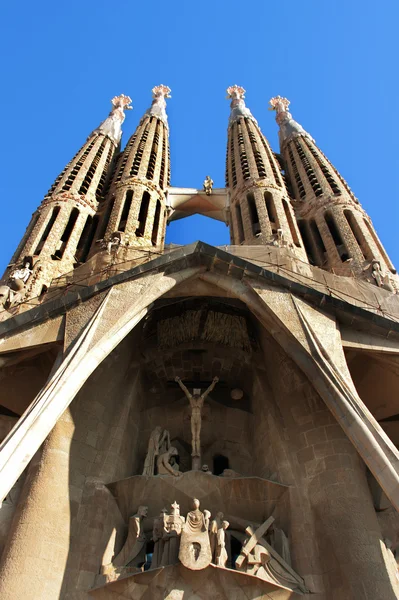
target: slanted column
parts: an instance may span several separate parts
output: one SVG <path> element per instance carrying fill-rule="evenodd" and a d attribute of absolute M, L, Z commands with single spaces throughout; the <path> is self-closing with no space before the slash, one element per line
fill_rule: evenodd
<path fill-rule="evenodd" d="M 70 524 L 73 517 L 71 513 L 72 504 L 70 497 L 69 479 L 70 475 L 70 459 L 69 450 L 74 430 L 72 418 L 68 409 L 57 423 L 45 442 L 41 451 L 32 459 L 4 551 L 0 565 L 0 598 L 16 600 L 24 600 L 28 597 L 33 600 L 59 598 L 61 591 L 70 548 Z"/>

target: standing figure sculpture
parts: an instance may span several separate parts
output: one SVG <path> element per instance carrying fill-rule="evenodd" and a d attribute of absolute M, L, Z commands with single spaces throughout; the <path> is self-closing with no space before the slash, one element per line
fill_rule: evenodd
<path fill-rule="evenodd" d="M 161 453 L 167 451 L 170 447 L 170 438 L 168 430 L 163 430 L 161 426 L 157 426 L 152 432 L 149 439 L 147 453 L 144 464 L 143 473 L 141 474 L 151 476 L 155 474 L 155 467 L 156 457 Z"/>
<path fill-rule="evenodd" d="M 129 519 L 128 532 L 126 541 L 123 547 L 117 556 L 113 559 L 112 563 L 114 567 L 124 567 L 128 565 L 136 558 L 144 547 L 147 538 L 142 530 L 142 522 L 145 517 L 147 517 L 148 510 L 148 506 L 139 506 L 137 513 Z"/>
<path fill-rule="evenodd" d="M 201 457 L 201 451 L 200 438 L 201 428 L 202 410 L 205 399 L 214 388 L 219 379 L 218 377 L 214 377 L 213 382 L 202 395 L 200 389 L 194 389 L 192 395 L 178 376 L 174 379 L 179 385 L 183 392 L 184 392 L 190 403 L 191 411 L 191 422 L 192 444 L 192 457 Z"/>
<path fill-rule="evenodd" d="M 199 570 L 205 568 L 210 564 L 212 557 L 208 532 L 211 513 L 206 510 L 203 513 L 200 509 L 200 501 L 197 499 L 193 499 L 193 510 L 187 514 L 186 521 L 182 529 L 179 556 L 180 562 L 187 568 L 194 570 Z"/>
<path fill-rule="evenodd" d="M 212 194 L 213 184 L 214 183 L 210 176 L 208 175 L 207 175 L 203 183 L 203 190 L 205 191 L 206 195 L 210 196 Z"/>
<path fill-rule="evenodd" d="M 229 526 L 229 521 L 223 521 L 221 528 L 218 529 L 217 534 L 216 560 L 216 566 L 225 567 L 228 559 L 228 554 L 226 548 L 226 536 L 225 532 Z"/>
<path fill-rule="evenodd" d="M 216 565 L 217 547 L 218 544 L 217 539 L 218 532 L 222 527 L 222 525 L 224 516 L 223 512 L 218 512 L 213 520 L 212 520 L 209 531 L 210 542 L 212 555 L 212 562 Z"/>

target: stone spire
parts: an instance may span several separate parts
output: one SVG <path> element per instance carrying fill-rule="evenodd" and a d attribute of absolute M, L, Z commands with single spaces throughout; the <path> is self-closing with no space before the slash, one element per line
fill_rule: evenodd
<path fill-rule="evenodd" d="M 245 89 L 236 85 L 228 88 L 227 93 L 231 100 L 231 113 L 229 121 L 226 167 L 226 185 L 230 192 L 230 231 L 232 243 L 237 245 L 268 244 L 284 246 L 294 251 L 301 260 L 308 261 L 297 226 L 295 217 L 279 164 L 267 140 L 261 131 L 256 120 L 245 105 L 244 99 Z"/>
<path fill-rule="evenodd" d="M 37 296 L 49 287 L 53 279 L 71 271 L 78 263 L 85 262 L 96 230 L 98 218 L 96 212 L 111 172 L 111 168 L 121 134 L 121 125 L 124 119 L 124 110 L 129 109 L 131 100 L 128 96 L 122 95 L 112 98 L 113 110 L 98 128 L 93 131 L 77 153 L 58 176 L 35 213 L 11 261 L 10 270 L 6 271 L 2 281 L 14 284 L 12 280 L 15 267 L 29 263 L 33 271 L 24 283 L 24 288 L 18 291 L 20 300 Z"/>
<path fill-rule="evenodd" d="M 134 107 L 130 106 L 131 102 L 132 102 L 130 97 L 123 94 L 116 96 L 111 100 L 113 107 L 107 118 L 100 124 L 98 128 L 94 130 L 89 139 L 96 134 L 102 133 L 107 136 L 117 145 L 119 144 L 122 134 L 121 126 L 125 119 L 125 110 L 130 110 Z"/>
<path fill-rule="evenodd" d="M 396 272 L 374 229 L 370 219 L 361 206 L 344 179 L 316 144 L 315 140 L 293 119 L 288 109 L 290 102 L 285 98 L 277 96 L 270 100 L 270 105 L 276 112 L 276 120 L 280 128 L 279 134 L 281 151 L 288 177 L 291 182 L 297 204 L 298 222 L 310 263 L 342 275 L 361 277 L 369 281 L 374 282 L 380 279 L 380 274 L 375 272 L 378 267 L 386 280 L 381 287 L 392 288 L 391 283 L 387 282 Z"/>
<path fill-rule="evenodd" d="M 245 102 L 245 94 L 246 90 L 242 87 L 237 85 L 234 85 L 227 88 L 227 98 L 231 100 L 231 112 L 229 120 L 229 125 L 241 117 L 250 118 L 254 123 L 258 124 L 256 120 L 251 113 L 250 109 L 246 107 Z"/>
<path fill-rule="evenodd" d="M 314 141 L 312 137 L 304 130 L 302 126 L 293 119 L 291 114 L 288 109 L 290 102 L 288 99 L 280 96 L 276 96 L 270 100 L 271 110 L 276 110 L 276 120 L 279 125 L 279 136 L 280 146 L 282 147 L 284 143 L 298 136 L 307 136 L 310 140 Z"/>
<path fill-rule="evenodd" d="M 117 161 L 109 191 L 99 213 L 100 224 L 92 245 L 91 255 L 101 250 L 102 246 L 96 241 L 103 239 L 107 243 L 118 236 L 121 248 L 132 248 L 145 246 L 159 248 L 163 247 L 166 223 L 166 199 L 165 194 L 170 182 L 169 130 L 166 112 L 166 98 L 170 98 L 170 87 L 160 84 L 152 89 L 153 99 L 151 106 L 144 114 L 137 127 Z"/>
<path fill-rule="evenodd" d="M 168 86 L 162 85 L 157 86 L 152 89 L 153 99 L 151 107 L 146 111 L 145 116 L 154 116 L 161 120 L 168 128 L 168 121 L 166 111 L 166 99 L 171 98 L 170 94 L 171 90 Z"/>

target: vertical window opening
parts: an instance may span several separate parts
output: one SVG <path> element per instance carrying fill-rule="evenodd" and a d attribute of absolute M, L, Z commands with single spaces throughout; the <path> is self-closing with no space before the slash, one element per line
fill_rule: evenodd
<path fill-rule="evenodd" d="M 129 189 L 126 193 L 122 212 L 119 223 L 117 229 L 119 231 L 124 232 L 125 230 L 132 202 L 133 196 L 133 191 Z"/>
<path fill-rule="evenodd" d="M 247 131 L 251 144 L 257 170 L 258 176 L 260 178 L 265 178 L 267 175 L 263 160 L 257 144 L 257 140 L 255 135 L 251 128 L 251 124 L 246 120 L 245 123 Z"/>
<path fill-rule="evenodd" d="M 111 159 L 113 152 L 113 146 L 114 145 L 110 144 L 107 156 L 97 187 L 96 192 L 96 196 L 98 200 L 100 200 L 103 192 L 105 182 L 110 179 L 109 167 L 110 165 Z"/>
<path fill-rule="evenodd" d="M 108 225 L 113 208 L 114 207 L 115 199 L 113 198 L 108 204 L 108 205 L 103 215 L 102 221 L 97 235 L 97 239 L 101 240 L 104 236 Z"/>
<path fill-rule="evenodd" d="M 147 218 L 150 199 L 150 195 L 146 190 L 143 194 L 138 218 L 139 224 L 137 228 L 135 233 L 137 237 L 143 237 L 145 233 L 146 224 Z"/>
<path fill-rule="evenodd" d="M 241 124 L 240 121 L 237 125 L 238 133 L 239 157 L 240 156 L 241 167 L 244 180 L 250 179 L 250 171 L 246 152 L 245 148 L 244 137 L 242 131 Z"/>
<path fill-rule="evenodd" d="M 272 194 L 269 192 L 265 192 L 264 195 L 266 209 L 271 227 L 272 229 L 272 233 L 276 234 L 277 230 L 280 226 Z"/>
<path fill-rule="evenodd" d="M 85 194 L 87 193 L 93 178 L 95 174 L 103 153 L 108 140 L 104 138 L 90 166 L 88 170 L 80 187 L 79 192 L 81 194 Z"/>
<path fill-rule="evenodd" d="M 79 210 L 75 207 L 71 212 L 66 226 L 60 240 L 61 243 L 60 246 L 52 256 L 52 258 L 60 259 L 63 257 L 66 247 L 71 235 L 75 225 L 77 219 L 79 215 Z"/>
<path fill-rule="evenodd" d="M 306 173 L 308 180 L 311 185 L 314 192 L 317 197 L 323 194 L 323 191 L 312 167 L 306 154 L 299 141 L 295 140 L 294 144 L 297 150 L 298 154 Z"/>
<path fill-rule="evenodd" d="M 319 229 L 315 220 L 311 219 L 309 223 L 310 228 L 315 244 L 322 254 L 325 260 L 326 255 L 326 249 L 322 238 Z M 324 259 L 323 261 L 324 264 Z"/>
<path fill-rule="evenodd" d="M 158 119 L 156 126 L 153 139 L 147 171 L 146 176 L 147 179 L 153 180 L 154 176 L 157 155 L 158 151 L 159 139 L 160 127 L 161 123 Z"/>
<path fill-rule="evenodd" d="M 328 184 L 334 195 L 341 195 L 341 191 L 334 178 L 331 172 L 328 168 L 326 162 L 322 161 L 316 150 L 310 143 L 306 138 L 303 138 L 306 145 L 309 150 L 315 159 L 321 170 Z"/>
<path fill-rule="evenodd" d="M 154 218 L 154 222 L 152 236 L 152 243 L 155 247 L 156 246 L 158 237 L 160 218 L 161 206 L 161 204 L 159 200 L 157 200 L 155 213 Z"/>
<path fill-rule="evenodd" d="M 308 230 L 307 224 L 303 219 L 298 220 L 298 225 L 301 235 L 303 242 L 308 257 L 310 265 L 317 265 L 317 261 L 312 244 L 310 238 Z"/>
<path fill-rule="evenodd" d="M 344 215 L 354 236 L 359 247 L 362 253 L 365 260 L 372 260 L 374 257 L 367 243 L 362 231 L 353 214 L 350 210 L 344 210 Z"/>
<path fill-rule="evenodd" d="M 133 176 L 137 175 L 138 173 L 145 146 L 148 136 L 150 123 L 148 122 L 143 132 L 137 149 L 135 155 L 130 172 L 130 175 Z"/>
<path fill-rule="evenodd" d="M 83 153 L 73 168 L 67 179 L 64 183 L 62 187 L 62 191 L 68 191 L 71 187 L 85 160 L 88 155 L 96 142 L 97 139 L 96 136 Z"/>
<path fill-rule="evenodd" d="M 251 221 L 252 225 L 253 235 L 256 235 L 260 233 L 260 228 L 258 212 L 257 210 L 255 198 L 253 193 L 249 193 L 248 195 L 247 193 L 247 199 Z"/>
<path fill-rule="evenodd" d="M 306 195 L 306 193 L 302 180 L 298 171 L 297 165 L 291 147 L 289 146 L 288 150 L 293 174 L 295 179 L 296 184 L 300 198 L 303 199 Z"/>
<path fill-rule="evenodd" d="M 34 255 L 38 255 L 41 251 L 45 242 L 46 241 L 51 230 L 58 215 L 60 211 L 60 207 L 56 206 L 58 207 L 54 207 L 50 218 L 46 226 L 38 244 L 34 252 Z"/>
<path fill-rule="evenodd" d="M 241 208 L 238 202 L 237 202 L 235 206 L 236 217 L 238 233 L 239 243 L 241 244 L 244 240 L 245 239 L 244 234 L 244 229 Z"/>
<path fill-rule="evenodd" d="M 163 189 L 164 185 L 165 174 L 166 154 L 167 156 L 166 149 L 166 139 L 167 133 L 164 128 L 163 132 L 162 147 L 162 154 L 160 171 L 159 184 L 160 188 Z"/>
<path fill-rule="evenodd" d="M 283 198 L 283 206 L 290 230 L 293 241 L 296 246 L 299 247 L 301 246 L 297 233 L 290 208 L 287 201 Z"/>
<path fill-rule="evenodd" d="M 348 260 L 350 256 L 346 247 L 343 241 L 339 230 L 337 226 L 334 218 L 332 214 L 328 211 L 325 215 L 325 220 L 338 251 L 340 257 L 342 262 Z"/>

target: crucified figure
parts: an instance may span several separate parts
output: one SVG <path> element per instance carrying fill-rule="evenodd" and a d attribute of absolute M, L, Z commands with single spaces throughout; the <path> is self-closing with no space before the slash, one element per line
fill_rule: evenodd
<path fill-rule="evenodd" d="M 191 422 L 192 444 L 192 456 L 201 456 L 200 447 L 201 420 L 202 416 L 201 414 L 203 405 L 206 398 L 214 388 L 219 379 L 218 377 L 214 377 L 213 381 L 206 391 L 202 394 L 200 394 L 201 389 L 194 389 L 192 395 L 178 376 L 174 379 L 179 385 L 183 392 L 184 392 L 190 403 L 191 411 Z"/>

